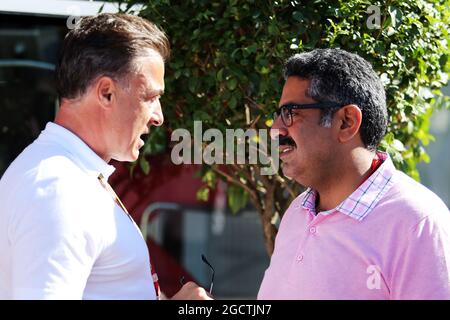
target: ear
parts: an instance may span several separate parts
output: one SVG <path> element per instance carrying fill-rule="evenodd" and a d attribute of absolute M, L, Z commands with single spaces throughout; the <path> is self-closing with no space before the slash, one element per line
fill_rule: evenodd
<path fill-rule="evenodd" d="M 343 143 L 347 142 L 354 138 L 358 133 L 361 125 L 362 119 L 362 113 L 360 109 L 357 105 L 351 104 L 343 107 L 336 112 L 336 121 L 338 128 L 337 127 L 338 133 L 338 140 Z"/>
<path fill-rule="evenodd" d="M 109 77 L 105 76 L 101 76 L 103 77 L 98 78 L 95 84 L 95 90 L 96 98 L 99 103 L 102 107 L 107 108 L 111 107 L 113 103 L 116 99 L 116 85 L 113 79 Z"/>

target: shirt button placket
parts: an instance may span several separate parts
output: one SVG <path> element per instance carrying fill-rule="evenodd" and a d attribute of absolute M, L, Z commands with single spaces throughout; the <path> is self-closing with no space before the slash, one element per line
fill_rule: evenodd
<path fill-rule="evenodd" d="M 303 261 L 304 257 L 304 256 L 302 253 L 298 253 L 296 259 L 297 262 L 299 263 Z M 316 234 L 317 230 L 318 229 L 314 226 L 311 226 L 309 229 L 309 233 L 313 235 L 314 234 Z"/>

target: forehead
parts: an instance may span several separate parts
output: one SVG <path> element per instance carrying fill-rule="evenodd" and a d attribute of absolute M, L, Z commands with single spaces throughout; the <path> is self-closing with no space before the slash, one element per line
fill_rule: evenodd
<path fill-rule="evenodd" d="M 297 76 L 290 76 L 286 81 L 284 85 L 282 95 L 280 99 L 279 106 L 290 104 L 307 104 L 316 103 L 317 101 L 310 97 L 307 93 L 309 89 L 311 81 Z M 292 113 L 298 116 L 300 122 L 304 123 L 307 118 L 307 122 L 313 124 L 317 123 L 315 119 L 320 116 L 320 110 L 316 109 L 297 109 L 292 111 Z"/>
<path fill-rule="evenodd" d="M 304 104 L 316 102 L 312 98 L 307 95 L 307 91 L 310 85 L 310 80 L 298 77 L 299 76 L 290 76 L 285 82 L 280 100 L 280 106 L 285 104 L 292 103 Z"/>
<path fill-rule="evenodd" d="M 159 54 L 155 53 L 150 53 L 150 54 L 140 57 L 136 59 L 135 63 L 137 67 L 137 71 L 133 78 L 136 85 L 142 90 L 149 90 L 164 91 L 164 62 L 162 58 Z"/>

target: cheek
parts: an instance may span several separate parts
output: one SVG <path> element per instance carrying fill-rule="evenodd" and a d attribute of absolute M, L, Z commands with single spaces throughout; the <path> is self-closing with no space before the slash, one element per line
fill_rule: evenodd
<path fill-rule="evenodd" d="M 299 130 L 293 138 L 297 145 L 298 151 L 300 152 L 300 156 L 303 158 L 317 157 L 324 153 L 329 153 L 330 139 L 329 134 L 321 130 L 317 130 L 317 128 L 308 128 L 304 128 Z"/>
<path fill-rule="evenodd" d="M 329 164 L 330 160 L 332 160 L 338 156 L 338 154 L 335 150 L 336 146 L 333 142 L 329 131 L 324 131 L 326 132 L 321 131 L 316 134 L 313 139 L 309 145 L 313 153 L 312 156 L 317 163 L 317 165 L 321 165 L 321 164 L 325 163 Z"/>
<path fill-rule="evenodd" d="M 135 110 L 132 114 L 132 119 L 130 119 L 130 124 L 133 129 L 134 132 L 137 133 L 142 132 L 145 128 L 145 127 L 148 123 L 150 118 L 149 107 L 144 104 L 137 104 L 135 108 Z"/>
<path fill-rule="evenodd" d="M 149 122 L 150 118 L 150 106 L 149 106 L 146 104 L 141 104 L 139 109 L 138 116 L 139 121 L 143 124 L 147 124 Z"/>

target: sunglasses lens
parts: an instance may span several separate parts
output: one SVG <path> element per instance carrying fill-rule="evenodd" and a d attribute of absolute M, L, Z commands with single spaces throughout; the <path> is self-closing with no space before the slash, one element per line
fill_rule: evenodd
<path fill-rule="evenodd" d="M 287 108 L 282 108 L 281 110 L 281 114 L 283 122 L 286 126 L 290 126 L 291 124 L 292 119 L 290 110 Z"/>
<path fill-rule="evenodd" d="M 274 111 L 272 115 L 272 119 L 275 121 L 278 117 L 279 115 L 278 111 Z"/>

